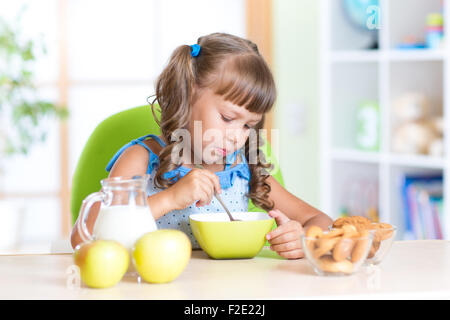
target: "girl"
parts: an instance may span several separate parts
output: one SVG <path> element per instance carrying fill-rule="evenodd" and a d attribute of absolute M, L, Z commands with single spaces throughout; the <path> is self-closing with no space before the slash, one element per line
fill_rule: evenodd
<path fill-rule="evenodd" d="M 317 225 L 325 230 L 333 222 L 329 217 L 288 192 L 266 171 L 269 167 L 258 147 L 261 139 L 258 134 L 251 135 L 263 127 L 265 114 L 272 108 L 276 97 L 276 90 L 272 74 L 254 43 L 236 36 L 220 33 L 200 37 L 194 46 L 182 45 L 174 51 L 167 66 L 157 80 L 155 99 L 159 104 L 161 136 L 150 135 L 134 140 L 116 154 L 107 167 L 111 177 L 150 174 L 147 201 L 159 228 L 176 228 L 182 230 L 190 237 L 193 248 L 200 248 L 189 227 L 189 214 L 224 211 L 221 205 L 212 198 L 216 190 L 233 211 L 247 211 L 249 198 L 257 206 L 267 211 L 276 221 L 278 227 L 266 235 L 273 251 L 290 260 L 304 257 L 300 236 L 308 226 Z M 75 227 L 72 233 L 73 248 L 81 241 Z M 91 214 L 94 218 L 86 222 L 92 230 L 96 216 Z M 152 109 L 156 119 L 154 106 L 152 102 Z M 195 164 L 202 164 L 200 170 Z M 91 210 L 99 210 L 98 205 Z"/>

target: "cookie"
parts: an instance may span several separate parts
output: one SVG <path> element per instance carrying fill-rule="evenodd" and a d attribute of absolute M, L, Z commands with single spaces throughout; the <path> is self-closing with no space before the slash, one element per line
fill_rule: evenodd
<path fill-rule="evenodd" d="M 335 273 L 339 272 L 346 273 L 351 273 L 353 270 L 353 265 L 350 261 L 346 260 L 340 261 L 338 262 L 334 260 L 331 256 L 327 255 L 328 256 L 324 256 L 319 260 L 319 264 L 322 271 Z"/>
<path fill-rule="evenodd" d="M 351 256 L 351 261 L 354 263 L 360 261 L 367 252 L 369 243 L 370 241 L 369 235 L 369 231 L 367 230 L 362 230 L 360 233 L 360 238 L 356 240 L 356 243 L 353 249 Z"/>
<path fill-rule="evenodd" d="M 375 231 L 374 234 L 374 241 L 382 241 L 391 238 L 393 234 L 393 226 L 387 223 L 372 223 L 370 227 L 370 229 Z"/>
<path fill-rule="evenodd" d="M 314 239 L 320 238 L 323 234 L 323 232 L 321 228 L 317 226 L 312 226 L 308 228 L 306 232 L 306 237 L 311 238 L 316 238 Z"/>
<path fill-rule="evenodd" d="M 313 255 L 316 259 L 317 259 L 324 255 L 333 249 L 333 248 L 339 240 L 341 238 L 334 237 L 336 238 L 320 238 L 317 242 L 317 249 L 314 250 Z"/>
<path fill-rule="evenodd" d="M 354 246 L 356 242 L 356 241 L 351 238 L 348 238 L 342 237 L 336 244 L 333 250 L 333 254 L 332 255 L 334 260 L 338 262 L 344 260 L 351 255 Z"/>
<path fill-rule="evenodd" d="M 373 242 L 369 251 L 368 257 L 366 258 L 370 258 L 369 259 L 374 257 L 380 246 L 380 241 L 373 240 Z"/>
<path fill-rule="evenodd" d="M 370 219 L 360 216 L 352 216 L 350 217 L 343 217 L 339 218 L 333 223 L 333 227 L 336 228 L 340 228 L 345 225 L 349 224 L 355 226 L 358 232 L 369 229 L 372 223 Z"/>
<path fill-rule="evenodd" d="M 344 229 L 340 228 L 336 228 L 329 231 L 329 232 L 324 234 L 322 237 L 327 239 L 332 238 L 343 235 L 344 233 Z"/>
<path fill-rule="evenodd" d="M 354 237 L 359 235 L 359 234 L 355 226 L 351 224 L 345 224 L 347 225 L 343 225 L 341 229 L 343 229 L 343 237 L 345 238 L 349 238 Z"/>
<path fill-rule="evenodd" d="M 316 239 L 317 239 L 323 236 L 323 232 L 321 228 L 317 226 L 310 226 L 306 232 L 306 245 L 310 251 L 314 250 L 315 248 Z"/>

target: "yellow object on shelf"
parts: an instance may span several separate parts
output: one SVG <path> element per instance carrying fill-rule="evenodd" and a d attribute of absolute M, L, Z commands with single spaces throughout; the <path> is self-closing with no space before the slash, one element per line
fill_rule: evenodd
<path fill-rule="evenodd" d="M 371 207 L 371 208 L 368 209 L 367 214 L 368 218 L 374 222 L 379 222 L 379 217 L 378 212 L 376 208 Z"/>

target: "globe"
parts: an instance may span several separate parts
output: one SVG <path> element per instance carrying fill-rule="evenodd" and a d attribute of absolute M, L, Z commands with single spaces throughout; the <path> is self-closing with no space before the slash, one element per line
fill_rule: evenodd
<path fill-rule="evenodd" d="M 378 12 L 374 13 L 368 12 L 368 8 L 372 6 L 379 7 L 379 0 L 343 0 L 344 9 L 347 14 L 348 20 L 354 25 L 359 28 L 365 29 L 367 31 L 371 30 L 367 26 L 367 22 L 370 17 L 370 14 L 378 14 Z"/>
<path fill-rule="evenodd" d="M 378 30 L 377 30 L 379 22 L 379 0 L 342 0 L 343 8 L 345 12 L 345 15 L 350 24 L 356 28 L 361 32 L 366 33 L 372 37 L 372 43 L 368 47 L 368 49 L 378 49 Z"/>

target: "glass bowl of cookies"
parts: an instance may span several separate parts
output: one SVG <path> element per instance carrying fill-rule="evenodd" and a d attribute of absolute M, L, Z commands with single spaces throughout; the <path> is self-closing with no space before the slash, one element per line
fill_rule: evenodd
<path fill-rule="evenodd" d="M 343 217 L 338 219 L 333 223 L 332 228 L 341 228 L 345 225 L 352 225 L 359 231 L 364 230 L 368 230 L 372 235 L 373 240 L 365 263 L 368 265 L 375 265 L 381 263 L 389 251 L 395 238 L 397 228 L 391 224 L 378 222 L 373 222 L 369 219 L 361 216 L 352 216 L 350 217 Z"/>
<path fill-rule="evenodd" d="M 320 275 L 327 276 L 331 275 L 338 276 L 350 275 L 357 272 L 366 259 L 372 244 L 373 234 L 367 230 L 358 231 L 353 225 L 345 225 L 341 228 L 334 228 L 328 231 L 323 231 L 319 226 L 311 226 L 302 237 L 303 250 L 307 259 L 311 264 L 316 273 Z"/>

